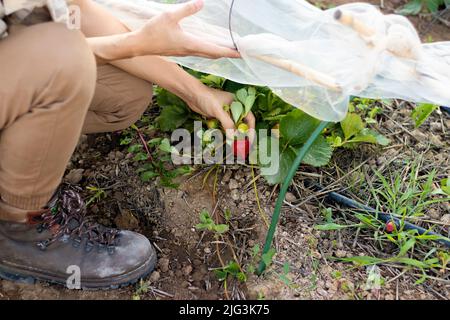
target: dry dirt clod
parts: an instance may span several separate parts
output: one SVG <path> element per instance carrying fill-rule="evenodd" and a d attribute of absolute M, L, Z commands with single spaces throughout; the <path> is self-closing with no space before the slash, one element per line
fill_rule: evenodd
<path fill-rule="evenodd" d="M 294 202 L 296 200 L 296 196 L 293 193 L 290 192 L 286 193 L 286 195 L 285 200 L 290 203 Z"/>
<path fill-rule="evenodd" d="M 222 181 L 225 182 L 229 182 L 232 175 L 232 171 L 231 170 L 227 170 L 223 176 Z"/>
<path fill-rule="evenodd" d="M 237 189 L 233 189 L 235 190 L 232 190 L 231 194 L 231 198 L 235 201 L 241 200 L 240 199 L 240 194 L 238 190 Z"/>
<path fill-rule="evenodd" d="M 154 273 L 153 271 L 150 277 L 150 280 L 152 283 L 157 282 L 160 278 L 160 273 L 158 271 L 154 271 Z"/>
<path fill-rule="evenodd" d="M 230 179 L 229 184 L 228 186 L 230 190 L 238 189 L 239 187 L 239 183 L 234 179 Z"/>
<path fill-rule="evenodd" d="M 450 214 L 444 214 L 441 219 L 441 223 L 442 222 L 446 224 L 450 225 Z"/>
<path fill-rule="evenodd" d="M 182 273 L 186 276 L 187 276 L 192 273 L 193 267 L 190 265 L 186 265 L 186 266 L 182 268 Z"/>
<path fill-rule="evenodd" d="M 338 249 L 335 253 L 336 257 L 341 258 L 342 258 L 346 257 L 347 253 L 346 251 Z"/>
<path fill-rule="evenodd" d="M 162 272 L 164 273 L 169 271 L 169 262 L 170 262 L 168 258 L 160 258 L 158 264 L 161 271 Z"/>
<path fill-rule="evenodd" d="M 192 279 L 195 281 L 201 281 L 204 277 L 205 276 L 201 273 L 203 272 L 197 271 L 195 271 L 192 276 Z"/>
<path fill-rule="evenodd" d="M 434 122 L 430 123 L 430 130 L 433 132 L 437 132 L 441 131 L 441 123 L 439 122 Z"/>
<path fill-rule="evenodd" d="M 64 180 L 70 184 L 77 184 L 81 181 L 83 177 L 84 169 L 73 169 L 65 176 Z"/>
<path fill-rule="evenodd" d="M 117 227 L 121 229 L 132 230 L 137 229 L 139 226 L 139 220 L 134 216 L 130 210 L 124 209 L 122 211 L 121 209 L 121 214 L 117 216 L 114 220 L 115 223 Z"/>

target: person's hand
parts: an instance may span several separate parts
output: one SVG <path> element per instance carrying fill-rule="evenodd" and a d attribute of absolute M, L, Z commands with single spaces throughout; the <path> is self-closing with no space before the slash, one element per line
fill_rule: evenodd
<path fill-rule="evenodd" d="M 151 55 L 174 56 L 197 56 L 215 59 L 224 57 L 233 58 L 239 58 L 240 56 L 236 50 L 210 43 L 184 31 L 179 24 L 181 20 L 196 13 L 202 9 L 203 5 L 203 0 L 194 0 L 189 2 L 177 5 L 174 5 L 175 9 L 158 15 L 151 19 L 141 28 L 133 32 L 135 36 L 136 55 Z"/>
<path fill-rule="evenodd" d="M 229 105 L 234 101 L 234 97 L 231 93 L 211 88 L 204 86 L 203 90 L 197 93 L 193 99 L 193 101 L 187 102 L 188 106 L 194 111 L 208 118 L 214 118 L 219 120 L 227 135 L 231 139 L 236 128 L 230 114 L 223 109 L 223 105 Z M 249 112 L 244 119 L 249 128 L 249 135 L 250 143 L 254 141 L 255 118 L 252 112 Z"/>

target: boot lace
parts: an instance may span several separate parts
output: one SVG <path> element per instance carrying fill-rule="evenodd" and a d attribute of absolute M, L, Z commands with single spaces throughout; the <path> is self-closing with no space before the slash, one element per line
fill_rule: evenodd
<path fill-rule="evenodd" d="M 51 200 L 46 209 L 40 212 L 38 217 L 33 217 L 34 224 L 38 224 L 38 231 L 50 230 L 52 234 L 51 238 L 38 242 L 37 246 L 43 250 L 60 239 L 64 241 L 72 240 L 75 247 L 79 247 L 84 239 L 86 239 L 86 250 L 90 251 L 96 246 L 99 248 L 105 248 L 112 254 L 117 244 L 119 230 L 105 227 L 97 223 L 93 222 L 90 218 L 86 217 L 86 206 L 79 193 L 72 188 L 65 189 L 61 188 L 57 192 L 56 196 Z"/>

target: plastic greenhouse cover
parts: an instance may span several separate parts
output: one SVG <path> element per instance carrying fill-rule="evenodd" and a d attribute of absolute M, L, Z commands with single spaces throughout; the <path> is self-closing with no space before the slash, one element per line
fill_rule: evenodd
<path fill-rule="evenodd" d="M 184 30 L 215 43 L 239 50 L 243 59 L 209 59 L 193 57 L 170 58 L 178 63 L 195 70 L 220 76 L 240 83 L 269 87 L 285 101 L 319 119 L 333 122 L 342 120 L 346 116 L 350 96 L 356 96 L 380 99 L 397 98 L 415 102 L 424 102 L 442 105 L 450 105 L 450 42 L 442 42 L 422 44 L 414 27 L 407 18 L 397 15 L 384 15 L 375 7 L 366 3 L 351 3 L 323 11 L 303 0 L 205 0 L 204 8 L 197 14 L 182 20 L 181 25 Z M 133 30 L 140 27 L 155 14 L 171 9 L 178 4 L 165 4 L 144 0 L 95 0 L 106 7 L 128 27 Z"/>

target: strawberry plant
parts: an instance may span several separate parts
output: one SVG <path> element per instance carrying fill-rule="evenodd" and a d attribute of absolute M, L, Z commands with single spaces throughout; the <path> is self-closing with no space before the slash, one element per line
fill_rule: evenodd
<path fill-rule="evenodd" d="M 431 13 L 435 13 L 441 9 L 450 6 L 450 0 L 411 0 L 401 8 L 398 10 L 396 10 L 396 13 L 404 15 L 417 15 L 425 9 Z"/>
<path fill-rule="evenodd" d="M 342 147 L 349 148 L 353 148 L 361 143 L 367 143 L 378 144 L 384 146 L 388 145 L 391 141 L 387 138 L 375 131 L 366 127 L 366 124 L 358 113 L 348 113 L 346 117 L 339 125 L 332 128 L 331 135 L 327 137 L 327 141 L 335 148 Z"/>
<path fill-rule="evenodd" d="M 203 210 L 200 214 L 200 223 L 196 225 L 196 229 L 199 230 L 205 230 L 212 231 L 218 234 L 222 234 L 228 231 L 229 230 L 229 226 L 225 224 L 216 224 L 210 215 L 207 210 Z"/>
<path fill-rule="evenodd" d="M 420 127 L 428 118 L 433 112 L 439 108 L 438 106 L 431 104 L 418 104 L 414 109 L 411 114 L 411 116 L 415 124 L 416 128 Z"/>
<path fill-rule="evenodd" d="M 262 175 L 269 184 L 281 183 L 286 175 L 300 149 L 317 126 L 321 122 L 282 100 L 268 88 L 247 86 L 215 76 L 189 70 L 190 73 L 197 77 L 204 83 L 212 87 L 234 93 L 235 98 L 231 105 L 224 107 L 236 124 L 237 132 L 235 139 L 232 143 L 233 154 L 239 159 L 244 160 L 257 155 L 260 148 L 269 155 L 274 137 L 279 140 L 278 172 L 272 173 L 271 164 L 257 159 Z M 349 106 L 349 112 L 346 118 L 340 123 L 330 125 L 315 142 L 304 159 L 302 163 L 318 167 L 327 165 L 335 148 L 353 148 L 362 143 L 378 144 L 384 146 L 391 142 L 382 135 L 367 126 L 376 122 L 375 118 L 381 111 L 381 107 L 371 99 L 353 98 Z M 177 128 L 182 127 L 193 132 L 193 120 L 201 120 L 207 129 L 216 130 L 220 128 L 219 121 L 204 119 L 191 111 L 181 99 L 163 89 L 157 89 L 156 94 L 158 103 L 162 109 L 160 115 L 157 119 L 157 125 L 162 131 L 169 132 Z M 250 111 L 254 113 L 256 120 L 257 148 L 249 156 L 250 148 L 250 143 L 247 136 L 248 127 L 243 120 Z M 200 132 L 204 148 L 210 146 L 211 142 L 204 139 L 208 137 L 208 130 Z M 259 129 L 265 129 L 272 132 L 270 137 L 259 137 Z"/>

